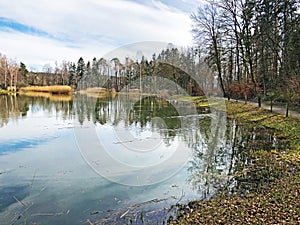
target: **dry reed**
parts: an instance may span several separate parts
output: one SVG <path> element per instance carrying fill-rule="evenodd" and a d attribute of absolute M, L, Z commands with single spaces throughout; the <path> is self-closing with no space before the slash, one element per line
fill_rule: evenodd
<path fill-rule="evenodd" d="M 62 85 L 55 85 L 51 86 L 33 86 L 23 87 L 19 89 L 19 92 L 47 92 L 53 94 L 71 94 L 72 92 L 72 88 L 70 86 Z"/>

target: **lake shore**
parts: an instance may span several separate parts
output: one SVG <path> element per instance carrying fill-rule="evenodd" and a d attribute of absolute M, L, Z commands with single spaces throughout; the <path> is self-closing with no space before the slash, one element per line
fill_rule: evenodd
<path fill-rule="evenodd" d="M 247 165 L 243 170 L 236 173 L 232 179 L 236 182 L 250 182 L 258 184 L 256 190 L 247 191 L 243 194 L 226 186 L 220 191 L 218 195 L 209 200 L 202 200 L 191 202 L 187 205 L 183 205 L 179 206 L 178 216 L 176 220 L 171 221 L 170 224 L 295 224 L 299 223 L 300 217 L 300 193 L 299 189 L 300 179 L 299 171 L 300 167 L 300 119 L 296 117 L 292 117 L 286 118 L 284 115 L 272 113 L 268 110 L 256 107 L 252 105 L 231 101 L 226 101 L 227 111 L 228 117 L 234 118 L 240 123 L 253 123 L 265 126 L 276 130 L 276 138 L 289 142 L 288 148 L 284 151 L 273 150 L 269 151 L 254 149 L 249 152 L 251 158 L 254 163 Z"/>

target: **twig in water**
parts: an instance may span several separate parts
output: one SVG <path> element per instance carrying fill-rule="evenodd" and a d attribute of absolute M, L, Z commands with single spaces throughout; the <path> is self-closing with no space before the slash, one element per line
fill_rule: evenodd
<path fill-rule="evenodd" d="M 35 170 L 32 180 L 29 186 L 29 189 L 27 197 L 28 199 L 31 195 L 31 193 L 33 185 L 36 175 L 36 170 Z M 28 214 L 28 210 L 24 210 L 26 211 L 23 213 L 24 217 L 24 225 L 28 224 L 27 223 Z M 28 209 L 29 209 L 29 203 L 27 208 Z"/>
<path fill-rule="evenodd" d="M 156 198 L 145 202 L 132 205 L 124 209 L 117 210 L 108 216 L 99 220 L 95 221 L 94 220 L 94 224 L 102 224 L 108 221 L 112 221 L 113 219 L 118 218 L 122 219 L 129 215 L 129 214 L 132 215 L 133 218 L 136 223 L 138 216 L 139 212 L 135 210 L 138 208 L 145 205 L 155 203 L 159 203 L 159 202 L 167 200 L 167 198 L 162 199 L 158 199 Z M 90 214 L 97 214 L 101 212 L 106 212 L 104 211 L 95 211 Z M 114 210 L 109 210 L 112 211 Z"/>
<path fill-rule="evenodd" d="M 26 208 L 27 207 L 23 202 L 19 200 L 14 196 L 13 197 L 14 199 L 24 207 Z"/>
<path fill-rule="evenodd" d="M 102 213 L 112 212 L 114 210 L 109 209 L 109 210 L 98 211 L 94 211 L 90 213 L 90 215 L 94 215 Z"/>
<path fill-rule="evenodd" d="M 120 216 L 121 219 L 126 216 L 127 213 L 128 215 L 129 210 L 128 210 Z"/>
<path fill-rule="evenodd" d="M 69 210 L 65 211 L 67 212 L 63 212 L 51 213 L 40 213 L 32 214 L 32 216 L 61 216 L 69 213 Z"/>
<path fill-rule="evenodd" d="M 24 215 L 30 208 L 33 204 L 32 205 L 28 205 L 23 212 L 18 215 L 15 216 L 17 217 L 14 217 L 11 221 L 11 225 L 14 225 L 15 222 L 21 219 Z M 26 225 L 26 220 L 25 223 Z"/>
<path fill-rule="evenodd" d="M 89 223 L 89 225 L 94 225 L 94 223 L 93 223 L 88 219 L 87 218 L 87 223 Z"/>
<path fill-rule="evenodd" d="M 149 204 L 154 203 L 159 203 L 159 202 L 167 200 L 167 198 L 161 199 L 156 199 L 158 198 L 154 199 L 151 200 L 147 201 L 146 201 L 142 203 L 135 204 L 129 207 L 130 208 L 135 208 Z"/>
<path fill-rule="evenodd" d="M 8 170 L 0 171 L 0 175 L 3 174 L 10 172 L 10 170 L 6 169 Z"/>
<path fill-rule="evenodd" d="M 179 203 L 185 195 L 183 191 L 183 190 L 182 188 L 182 192 L 180 197 L 176 204 L 176 205 L 179 204 Z"/>

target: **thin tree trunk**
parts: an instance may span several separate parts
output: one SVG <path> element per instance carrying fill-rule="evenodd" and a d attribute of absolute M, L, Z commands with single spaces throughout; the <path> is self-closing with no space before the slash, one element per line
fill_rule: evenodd
<path fill-rule="evenodd" d="M 271 113 L 273 110 L 273 99 L 271 97 L 270 108 Z"/>
<path fill-rule="evenodd" d="M 17 72 L 18 74 L 17 69 L 15 69 L 15 73 L 14 86 L 14 91 L 18 90 L 17 89 L 17 77 L 18 76 Z"/>
<path fill-rule="evenodd" d="M 216 60 L 218 73 L 218 77 L 220 84 L 223 94 L 223 97 L 226 97 L 226 93 L 223 82 L 222 75 L 221 64 L 220 55 L 217 42 L 216 38 L 213 34 L 213 45 L 214 47 Z"/>
<path fill-rule="evenodd" d="M 4 86 L 6 90 L 7 88 L 7 64 L 5 61 L 4 66 Z"/>

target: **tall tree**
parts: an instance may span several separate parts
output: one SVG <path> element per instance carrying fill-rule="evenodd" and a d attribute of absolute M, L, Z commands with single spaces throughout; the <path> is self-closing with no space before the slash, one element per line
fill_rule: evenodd
<path fill-rule="evenodd" d="M 70 63 L 69 66 L 69 70 L 68 68 L 69 74 L 69 85 L 73 86 L 75 89 L 77 86 L 76 71 L 76 67 L 75 63 Z"/>
<path fill-rule="evenodd" d="M 119 89 L 118 80 L 120 76 L 121 66 L 122 66 L 119 59 L 118 58 L 114 58 L 110 61 L 113 62 L 114 66 L 112 67 L 114 67 L 115 81 L 115 89 L 118 93 Z"/>
<path fill-rule="evenodd" d="M 228 96 L 227 95 L 224 84 L 223 80 L 222 71 L 222 59 L 221 61 L 222 53 L 222 48 L 221 44 L 222 42 L 221 38 L 222 36 L 221 23 L 219 9 L 213 1 L 203 7 L 199 7 L 197 14 L 192 14 L 191 17 L 194 23 L 193 32 L 195 40 L 199 43 L 204 43 L 204 45 L 207 49 L 209 56 L 209 60 L 212 65 L 216 68 L 218 79 L 224 97 Z"/>
<path fill-rule="evenodd" d="M 6 89 L 8 85 L 7 86 L 8 78 L 8 74 L 9 70 L 8 65 L 8 61 L 6 57 L 7 56 L 1 56 L 0 54 L 0 73 L 2 77 L 3 75 L 3 78 L 1 80 L 3 87 Z"/>
<path fill-rule="evenodd" d="M 76 74 L 76 83 L 78 84 L 80 80 L 84 77 L 86 69 L 84 59 L 81 57 L 80 57 L 77 63 Z"/>

